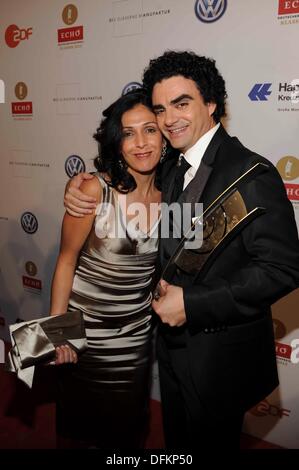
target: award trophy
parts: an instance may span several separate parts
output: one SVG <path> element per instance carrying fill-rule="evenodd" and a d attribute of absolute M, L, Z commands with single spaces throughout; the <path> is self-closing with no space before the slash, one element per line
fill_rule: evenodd
<path fill-rule="evenodd" d="M 265 208 L 261 207 L 257 207 L 250 211 L 247 210 L 246 205 L 241 193 L 241 188 L 247 183 L 263 172 L 269 169 L 268 165 L 261 163 L 257 163 L 235 181 L 222 193 L 217 197 L 203 213 L 203 214 L 195 219 L 187 233 L 181 239 L 177 248 L 169 260 L 161 276 L 166 281 L 171 283 L 174 273 L 178 269 L 193 276 L 193 283 L 200 273 L 202 276 L 208 269 L 221 250 L 229 243 L 231 239 L 253 220 L 265 212 Z M 202 233 L 202 243 L 199 249 L 189 249 L 185 247 L 190 245 L 190 240 L 194 235 L 197 223 L 201 225 Z M 160 295 L 158 285 L 153 297 L 157 300 Z"/>

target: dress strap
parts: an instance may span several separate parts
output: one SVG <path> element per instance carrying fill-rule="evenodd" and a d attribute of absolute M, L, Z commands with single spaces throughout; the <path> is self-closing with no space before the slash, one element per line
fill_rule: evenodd
<path fill-rule="evenodd" d="M 111 202 L 112 190 L 112 189 L 107 183 L 102 175 L 98 172 L 97 172 L 93 175 L 97 177 L 101 186 L 103 190 L 102 204 L 103 203 Z"/>

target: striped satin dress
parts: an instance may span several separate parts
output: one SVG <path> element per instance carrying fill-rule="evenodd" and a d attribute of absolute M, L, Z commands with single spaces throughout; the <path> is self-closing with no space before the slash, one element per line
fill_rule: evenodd
<path fill-rule="evenodd" d="M 83 313 L 85 322 L 88 349 L 80 357 L 77 364 L 61 366 L 58 368 L 57 430 L 59 435 L 90 444 L 100 448 L 141 447 L 147 419 L 152 343 L 151 289 L 158 247 L 158 219 L 152 226 L 150 233 L 146 234 L 137 229 L 130 230 L 120 206 L 118 194 L 97 174 L 103 190 L 103 197 L 92 229 L 81 251 L 78 261 L 69 302 L 69 311 L 80 309 Z"/>

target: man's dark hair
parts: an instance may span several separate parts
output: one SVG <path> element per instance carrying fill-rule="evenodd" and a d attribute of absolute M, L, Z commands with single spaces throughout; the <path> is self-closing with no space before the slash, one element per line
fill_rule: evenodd
<path fill-rule="evenodd" d="M 121 121 L 124 113 L 132 109 L 137 105 L 141 104 L 152 111 L 151 104 L 151 100 L 148 94 L 141 88 L 129 92 L 119 98 L 106 109 L 103 112 L 103 118 L 93 137 L 98 143 L 98 148 L 99 154 L 94 160 L 95 167 L 100 172 L 106 173 L 109 177 L 107 183 L 120 192 L 126 193 L 132 191 L 136 188 L 136 183 L 134 177 L 128 172 L 126 163 L 121 153 L 121 146 L 123 134 Z M 160 188 L 160 163 L 156 171 L 156 176 L 155 183 L 156 187 Z"/>
<path fill-rule="evenodd" d="M 216 103 L 216 108 L 213 117 L 216 123 L 220 122 L 221 117 L 225 116 L 225 100 L 227 96 L 225 86 L 225 82 L 223 78 L 220 74 L 215 65 L 215 60 L 197 55 L 193 52 L 185 51 L 181 52 L 175 51 L 167 51 L 157 58 L 150 61 L 149 66 L 145 69 L 143 77 L 143 85 L 151 97 L 151 95 L 155 84 L 165 79 L 175 76 L 182 76 L 195 82 L 200 92 L 205 104 L 210 103 Z"/>

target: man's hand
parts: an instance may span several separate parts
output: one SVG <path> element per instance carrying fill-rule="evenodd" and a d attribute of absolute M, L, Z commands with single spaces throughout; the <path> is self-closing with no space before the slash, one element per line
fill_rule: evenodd
<path fill-rule="evenodd" d="M 77 363 L 78 359 L 77 353 L 70 347 L 66 344 L 59 347 L 56 347 L 56 356 L 55 365 L 59 365 L 69 363 Z"/>
<path fill-rule="evenodd" d="M 78 217 L 84 217 L 85 214 L 92 214 L 97 206 L 95 198 L 86 195 L 79 189 L 81 185 L 84 180 L 88 180 L 94 178 L 94 176 L 88 173 L 80 173 L 75 176 L 67 183 L 65 191 L 64 200 L 64 205 L 68 213 L 73 216 Z"/>
<path fill-rule="evenodd" d="M 160 297 L 159 300 L 153 300 L 152 305 L 153 308 L 160 318 L 162 322 L 167 324 L 170 326 L 182 326 L 186 321 L 186 317 L 184 305 L 183 294 L 183 288 L 175 286 L 167 283 L 165 280 L 161 279 L 159 286 Z"/>

